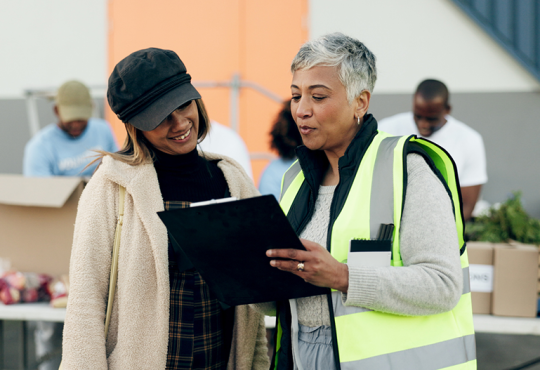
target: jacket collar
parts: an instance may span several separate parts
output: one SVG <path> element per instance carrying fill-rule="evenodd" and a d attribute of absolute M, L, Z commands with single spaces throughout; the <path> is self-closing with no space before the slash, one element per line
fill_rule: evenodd
<path fill-rule="evenodd" d="M 136 205 L 140 205 L 146 209 L 154 212 L 163 211 L 163 201 L 159 186 L 156 170 L 153 163 L 149 163 L 136 166 L 132 166 L 114 159 L 109 156 L 105 156 L 98 170 L 101 175 L 113 182 L 125 187 L 127 192 L 133 196 Z M 240 198 L 246 197 L 246 191 L 244 184 L 251 182 L 239 164 L 227 157 L 222 155 L 205 152 L 199 152 L 199 155 L 203 156 L 210 161 L 217 161 L 220 168 L 223 172 L 229 187 L 231 195 Z"/>
<path fill-rule="evenodd" d="M 361 128 L 349 145 L 343 157 L 338 160 L 340 176 L 346 176 L 354 174 L 363 154 L 368 146 L 370 145 L 377 132 L 378 127 L 376 119 L 370 114 L 366 114 Z M 325 153 L 321 150 L 311 150 L 303 145 L 296 149 L 296 153 L 307 183 L 308 183 L 313 193 L 317 194 L 320 185 L 329 164 Z"/>

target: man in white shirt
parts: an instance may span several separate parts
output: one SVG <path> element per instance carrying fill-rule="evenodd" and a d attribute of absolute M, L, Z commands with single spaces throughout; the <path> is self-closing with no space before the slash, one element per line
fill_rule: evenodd
<path fill-rule="evenodd" d="M 457 168 L 461 189 L 463 204 L 463 212 L 465 220 L 469 220 L 480 194 L 482 185 L 487 182 L 486 162 L 484 145 L 481 135 L 472 128 L 450 116 L 449 93 L 447 87 L 441 82 L 437 80 L 424 80 L 418 87 L 414 96 L 413 107 L 413 112 L 402 113 L 383 119 L 379 123 L 379 130 L 395 135 L 409 135 L 414 134 L 429 139 L 447 150 L 454 160 Z"/>

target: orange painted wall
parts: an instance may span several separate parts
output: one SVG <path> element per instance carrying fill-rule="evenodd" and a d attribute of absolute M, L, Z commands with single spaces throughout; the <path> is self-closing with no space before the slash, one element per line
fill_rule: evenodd
<path fill-rule="evenodd" d="M 307 22 L 308 10 L 308 0 L 202 0 L 198 1 L 176 0 L 155 0 L 151 2 L 139 0 L 109 0 L 109 73 L 115 64 L 133 51 L 149 47 L 167 48 L 176 51 L 186 66 L 194 81 L 228 81 L 235 73 L 239 73 L 242 79 L 252 81 L 261 85 L 285 99 L 290 97 L 291 76 L 289 69 L 292 59 L 300 47 L 308 38 Z M 251 152 L 269 152 L 269 132 L 272 122 L 280 108 L 279 104 L 246 87 L 240 94 L 239 131 Z M 229 90 L 225 88 L 198 88 L 208 109 L 210 118 L 229 126 Z M 107 117 L 120 141 L 124 140 L 126 132 L 123 125 L 110 110 Z M 267 160 L 252 160 L 253 174 L 256 185 Z"/>

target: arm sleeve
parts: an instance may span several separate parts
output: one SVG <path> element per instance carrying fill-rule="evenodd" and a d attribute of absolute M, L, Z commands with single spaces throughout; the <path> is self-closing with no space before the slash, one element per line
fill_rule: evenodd
<path fill-rule="evenodd" d="M 268 347 L 266 335 L 266 328 L 265 323 L 264 316 L 261 315 L 259 322 L 256 341 L 255 346 L 255 351 L 253 360 L 253 364 L 252 368 L 255 370 L 265 370 L 269 368 L 270 362 L 268 355 Z"/>
<path fill-rule="evenodd" d="M 101 178 L 92 178 L 82 194 L 78 207 L 70 265 L 70 288 L 63 337 L 63 368 L 68 369 L 107 369 L 107 364 L 105 342 L 104 327 L 112 253 L 113 241 L 116 223 L 118 200 L 118 186 Z"/>
<path fill-rule="evenodd" d="M 401 227 L 400 249 L 404 263 L 404 267 L 384 267 L 370 268 L 349 266 L 349 291 L 341 297 L 346 306 L 360 306 L 379 311 L 409 316 L 437 314 L 451 310 L 459 301 L 462 291 L 462 274 L 457 233 L 450 199 L 442 184 L 421 156 L 413 154 L 407 156 L 408 181 Z"/>
<path fill-rule="evenodd" d="M 52 154 L 49 149 L 38 143 L 40 142 L 30 141 L 25 147 L 23 162 L 23 175 L 27 177 L 47 177 L 54 176 L 54 159 Z"/>

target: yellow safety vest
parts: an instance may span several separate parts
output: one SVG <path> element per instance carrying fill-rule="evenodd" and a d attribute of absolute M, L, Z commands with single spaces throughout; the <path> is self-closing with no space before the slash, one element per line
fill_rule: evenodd
<path fill-rule="evenodd" d="M 333 325 L 334 337 L 337 341 L 339 363 L 342 370 L 357 369 L 398 370 L 406 369 L 423 370 L 448 369 L 463 370 L 476 369 L 476 356 L 467 253 L 463 248 L 461 263 L 463 271 L 463 291 L 460 301 L 451 311 L 435 315 L 410 317 L 390 314 L 359 307 L 347 307 L 342 304 L 340 292 L 332 291 Z M 350 239 L 375 239 L 380 223 L 395 224 L 392 247 L 392 266 L 399 268 L 403 266 L 400 252 L 399 237 L 404 195 L 404 164 L 407 142 L 414 142 L 420 145 L 432 159 L 444 178 L 451 193 L 460 247 L 464 246 L 460 196 L 455 166 L 450 156 L 440 147 L 430 141 L 413 136 L 405 137 L 394 137 L 380 131 L 374 138 L 363 158 L 356 174 L 344 206 L 332 228 L 330 251 L 333 257 L 340 262 L 347 261 Z M 304 180 L 304 174 L 296 161 L 283 177 L 281 206 L 287 215 Z M 281 337 L 281 324 L 278 318 L 275 369 L 278 361 Z"/>

